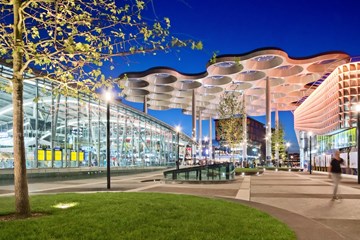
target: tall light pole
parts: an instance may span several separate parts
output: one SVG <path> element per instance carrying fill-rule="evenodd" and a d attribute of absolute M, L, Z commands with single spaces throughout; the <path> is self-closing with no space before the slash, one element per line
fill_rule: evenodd
<path fill-rule="evenodd" d="M 264 162 L 265 166 L 269 166 L 267 160 L 267 154 L 265 154 L 265 164 Z M 267 147 L 266 143 L 268 140 L 268 136 L 266 136 L 265 139 L 265 146 Z"/>
<path fill-rule="evenodd" d="M 110 91 L 106 91 L 105 95 L 107 111 L 106 114 L 107 118 L 107 122 L 106 139 L 106 152 L 107 170 L 107 189 L 109 189 L 111 188 L 110 183 L 110 103 L 112 96 L 111 92 Z"/>
<path fill-rule="evenodd" d="M 286 156 L 288 164 L 288 169 L 290 165 L 289 163 L 290 163 L 289 159 L 290 161 L 289 156 L 289 148 L 291 144 L 289 143 L 291 142 L 287 142 L 286 145 Z"/>
<path fill-rule="evenodd" d="M 193 149 L 191 150 L 195 152 L 192 152 L 192 158 L 194 159 L 192 159 L 193 163 L 191 164 L 195 165 L 196 163 L 196 154 L 197 150 L 195 149 L 197 149 L 196 142 L 197 144 L 196 137 L 193 137 L 194 146 L 196 147 L 192 148 Z"/>
<path fill-rule="evenodd" d="M 357 170 L 358 180 L 358 184 L 360 184 L 360 171 L 359 173 L 360 166 L 360 104 L 358 104 L 356 105 L 357 119 Z"/>
<path fill-rule="evenodd" d="M 311 146 L 312 148 L 312 132 L 310 132 L 308 133 L 309 137 L 309 153 L 310 151 L 309 156 L 310 157 L 309 164 L 309 173 L 312 174 L 312 169 L 311 160 L 312 156 L 311 155 L 312 151 Z"/>
<path fill-rule="evenodd" d="M 180 136 L 181 126 L 176 126 L 177 138 L 177 158 L 175 164 L 176 162 L 176 169 L 179 169 L 179 163 L 180 165 L 179 160 L 179 149 L 180 151 L 179 144 Z"/>
<path fill-rule="evenodd" d="M 279 156 L 277 156 L 276 160 L 275 158 L 276 164 L 276 168 L 279 168 L 279 160 L 280 162 Z M 279 150 L 279 145 L 277 142 L 275 145 L 275 152 L 278 152 Z M 280 154 L 276 154 L 278 155 Z"/>

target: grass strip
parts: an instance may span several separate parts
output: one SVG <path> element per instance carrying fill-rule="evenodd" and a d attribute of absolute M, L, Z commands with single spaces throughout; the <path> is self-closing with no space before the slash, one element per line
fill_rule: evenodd
<path fill-rule="evenodd" d="M 235 203 L 217 199 L 211 199 L 186 195 L 163 194 L 155 193 L 102 193 L 80 194 L 71 194 L 37 195 L 31 196 L 31 204 L 33 212 L 40 212 L 45 214 L 44 216 L 20 220 L 0 221 L 0 239 L 116 239 L 167 239 L 210 239 L 296 239 L 294 232 L 285 225 L 267 214 L 255 209 Z M 0 197 L 0 216 L 13 212 L 14 197 Z M 75 206 L 65 209 L 53 207 L 57 204 L 71 203 Z"/>

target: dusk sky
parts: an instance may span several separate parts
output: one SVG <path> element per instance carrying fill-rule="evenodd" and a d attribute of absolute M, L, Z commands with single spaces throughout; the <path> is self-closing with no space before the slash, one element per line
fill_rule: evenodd
<path fill-rule="evenodd" d="M 228 0 L 219 1 L 215 0 L 154 0 L 152 4 L 148 5 L 148 11 L 146 17 L 150 19 L 167 17 L 171 18 L 172 34 L 184 39 L 189 38 L 202 41 L 204 45 L 203 51 L 193 51 L 189 49 L 182 49 L 168 53 L 160 53 L 143 56 L 131 56 L 129 64 L 119 64 L 116 70 L 112 73 L 115 77 L 125 72 L 136 71 L 143 71 L 149 68 L 160 66 L 173 68 L 182 73 L 198 73 L 206 71 L 206 65 L 214 51 L 217 55 L 230 54 L 242 54 L 259 48 L 274 47 L 284 50 L 291 57 L 306 57 L 329 51 L 342 51 L 353 57 L 360 56 L 360 16 L 359 11 L 360 1 L 352 0 L 335 1 L 331 0 L 293 1 L 270 1 L 254 0 L 250 1 Z M 184 133 L 191 136 L 191 116 L 183 115 L 180 110 L 157 111 L 149 110 L 149 114 L 173 126 L 181 125 Z M 298 151 L 297 142 L 294 130 L 292 112 L 279 112 L 280 121 L 285 130 L 285 138 L 292 143 L 291 152 Z M 208 135 L 208 121 L 203 121 L 203 136 Z M 124 102 L 141 110 L 143 105 Z M 265 123 L 265 117 L 256 117 L 255 119 Z"/>

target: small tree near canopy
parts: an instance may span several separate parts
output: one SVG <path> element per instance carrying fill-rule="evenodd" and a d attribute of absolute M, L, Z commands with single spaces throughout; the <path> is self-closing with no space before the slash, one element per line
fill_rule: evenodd
<path fill-rule="evenodd" d="M 235 147 L 240 145 L 243 140 L 243 122 L 242 118 L 244 113 L 244 106 L 241 100 L 243 96 L 238 96 L 234 93 L 224 93 L 221 97 L 218 108 L 219 122 L 219 135 L 223 142 L 229 145 L 233 153 Z M 233 155 L 232 153 L 232 159 Z"/>
<path fill-rule="evenodd" d="M 279 131 L 274 130 L 271 137 L 272 149 L 272 155 L 274 160 L 274 158 L 276 149 L 278 149 L 279 153 L 279 158 L 281 158 L 277 160 L 284 159 L 282 160 L 286 159 L 286 143 L 284 137 L 285 134 L 283 128 L 280 126 L 278 130 Z"/>
<path fill-rule="evenodd" d="M 194 49 L 202 48 L 201 42 L 195 42 L 191 40 L 181 40 L 170 35 L 170 21 L 167 17 L 160 21 L 153 21 L 145 20 L 142 16 L 147 4 L 141 0 L 125 1 L 96 0 L 96 1 L 78 0 L 0 0 L 0 57 L 13 65 L 13 76 L 9 80 L 10 85 L 5 87 L 13 93 L 13 124 L 15 203 L 16 213 L 21 217 L 30 216 L 30 208 L 27 183 L 23 126 L 24 121 L 23 112 L 23 84 L 25 72 L 33 77 L 26 80 L 35 80 L 34 70 L 41 73 L 42 78 L 60 83 L 54 91 L 66 94 L 71 87 L 86 93 L 92 93 L 104 86 L 109 86 L 113 85 L 113 80 L 106 78 L 102 71 L 104 62 L 111 71 L 115 64 L 113 57 L 124 57 L 140 53 L 144 54 L 156 51 L 166 51 L 171 48 L 189 46 Z"/>

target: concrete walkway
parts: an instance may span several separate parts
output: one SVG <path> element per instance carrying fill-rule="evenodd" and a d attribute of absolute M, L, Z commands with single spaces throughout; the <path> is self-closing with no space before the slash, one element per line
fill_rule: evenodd
<path fill-rule="evenodd" d="M 338 239 L 360 239 L 360 187 L 357 183 L 357 179 L 343 177 L 339 190 L 342 199 L 334 201 L 331 200 L 332 186 L 331 181 L 326 175 L 315 172 L 311 175 L 307 173 L 265 171 L 263 175 L 242 177 L 238 176 L 234 182 L 225 184 L 188 184 L 166 183 L 162 181 L 162 171 L 148 173 L 111 177 L 111 191 L 135 192 L 133 191 L 161 192 L 198 195 L 203 196 L 221 198 L 241 203 L 264 211 L 284 222 L 297 233 L 297 239 L 325 239 L 329 240 Z M 83 192 L 106 191 L 106 178 L 87 179 L 33 183 L 29 184 L 30 194 L 67 192 Z M 0 196 L 13 195 L 13 185 L 0 186 Z"/>
<path fill-rule="evenodd" d="M 311 175 L 308 173 L 282 172 L 266 171 L 263 175 L 253 176 L 238 177 L 236 182 L 229 184 L 162 184 L 146 190 L 146 191 L 167 192 L 190 194 L 226 198 L 259 209 L 266 212 L 284 222 L 296 232 L 297 238 L 306 240 L 313 239 L 325 239 L 329 240 L 342 239 L 349 239 L 351 240 L 360 239 L 360 187 L 357 183 L 357 179 L 343 177 L 339 190 L 341 196 L 340 200 L 332 201 L 332 183 L 327 174 L 323 174 L 315 172 Z"/>
<path fill-rule="evenodd" d="M 250 197 L 248 205 L 258 208 L 282 220 L 297 232 L 298 239 L 360 239 L 360 190 L 356 179 L 343 177 L 343 182 L 338 190 L 342 200 L 332 201 L 332 183 L 327 174 L 315 173 L 311 175 L 307 173 L 271 172 L 267 171 L 264 175 L 256 177 L 251 177 L 251 182 Z"/>

